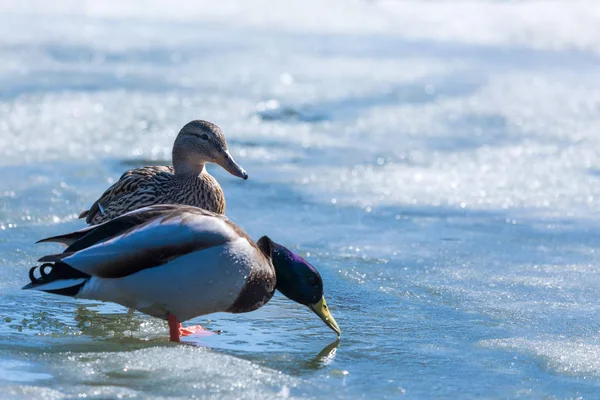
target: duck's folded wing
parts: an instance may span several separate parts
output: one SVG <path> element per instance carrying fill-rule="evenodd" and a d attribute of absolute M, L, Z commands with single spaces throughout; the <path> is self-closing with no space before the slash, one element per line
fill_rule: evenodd
<path fill-rule="evenodd" d="M 116 278 L 126 276 L 147 268 L 158 266 L 185 254 L 220 245 L 238 238 L 239 234 L 234 225 L 225 219 L 192 207 L 160 206 L 152 206 L 132 212 L 91 229 L 81 238 L 73 243 L 64 253 L 43 257 L 40 262 L 63 262 L 76 269 L 89 275 L 107 278 Z M 138 219 L 137 223 L 131 226 L 133 219 Z M 155 214 L 150 218 L 146 217 Z"/>
<path fill-rule="evenodd" d="M 77 231 L 65 234 L 42 239 L 35 243 L 43 243 L 52 242 L 59 243 L 69 246 L 64 252 L 74 252 L 119 235 L 119 234 L 149 221 L 164 213 L 176 211 L 180 206 L 166 204 L 138 209 L 108 221 L 101 224 L 89 226 Z"/>
<path fill-rule="evenodd" d="M 120 179 L 108 188 L 92 205 L 89 209 L 84 211 L 80 214 L 78 218 L 86 218 L 86 223 L 91 224 L 94 218 L 98 213 L 102 214 L 105 207 L 109 203 L 122 192 L 123 192 L 122 188 L 128 186 L 126 178 L 129 170 L 122 175 Z"/>
<path fill-rule="evenodd" d="M 101 224 L 82 229 L 76 233 L 82 232 L 85 234 L 80 236 L 68 246 L 65 252 L 75 252 L 90 247 L 95 244 L 114 238 L 129 231 L 139 228 L 158 218 L 165 218 L 170 215 L 181 215 L 185 207 L 174 205 L 156 205 L 148 207 L 142 208 L 130 212 L 108 221 Z M 192 209 L 190 212 L 198 211 Z"/>
<path fill-rule="evenodd" d="M 131 169 L 122 174 L 119 180 L 109 187 L 88 210 L 81 213 L 79 218 L 86 218 L 86 223 L 91 224 L 97 214 L 104 214 L 105 210 L 109 208 L 112 202 L 122 196 L 126 196 L 136 192 L 141 186 L 145 186 L 151 183 L 158 175 L 163 174 L 171 175 L 173 172 L 173 167 L 165 166 L 148 166 L 140 168 Z"/>

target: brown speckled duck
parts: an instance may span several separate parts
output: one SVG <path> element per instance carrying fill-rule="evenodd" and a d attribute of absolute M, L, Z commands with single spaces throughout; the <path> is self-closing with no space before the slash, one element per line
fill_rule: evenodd
<path fill-rule="evenodd" d="M 224 214 L 226 205 L 224 194 L 217 180 L 206 171 L 205 164 L 211 162 L 219 165 L 233 175 L 247 180 L 248 176 L 244 169 L 236 163 L 228 151 L 225 136 L 217 125 L 207 121 L 196 120 L 188 123 L 180 131 L 174 143 L 172 154 L 173 166 L 148 166 L 126 171 L 117 182 L 107 189 L 99 199 L 87 210 L 81 213 L 79 218 L 86 218 L 86 222 L 93 225 L 105 222 L 132 210 L 155 204 L 179 204 L 195 206 L 219 214 Z"/>

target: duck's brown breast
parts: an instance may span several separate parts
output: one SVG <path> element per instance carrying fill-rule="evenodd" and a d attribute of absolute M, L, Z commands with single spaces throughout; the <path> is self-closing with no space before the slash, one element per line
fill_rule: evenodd
<path fill-rule="evenodd" d="M 226 311 L 232 313 L 242 313 L 254 311 L 267 303 L 274 295 L 276 283 L 276 276 L 273 268 L 269 261 L 264 260 L 267 265 L 260 265 L 254 266 L 251 272 L 246 279 L 245 285 L 235 301 Z"/>
<path fill-rule="evenodd" d="M 173 203 L 178 204 L 185 204 L 201 208 L 220 214 L 225 214 L 226 204 L 225 197 L 221 187 L 215 178 L 206 172 L 204 172 L 197 177 L 182 179 L 175 178 L 173 188 L 170 197 Z"/>

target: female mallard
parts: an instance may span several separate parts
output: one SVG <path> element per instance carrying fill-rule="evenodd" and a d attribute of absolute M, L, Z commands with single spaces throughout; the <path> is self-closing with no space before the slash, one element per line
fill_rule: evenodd
<path fill-rule="evenodd" d="M 225 198 L 219 183 L 205 170 L 205 164 L 209 162 L 216 163 L 233 175 L 247 180 L 248 176 L 242 167 L 236 163 L 228 151 L 225 137 L 219 127 L 207 121 L 197 120 L 188 123 L 180 131 L 174 143 L 172 154 L 173 166 L 148 166 L 126 171 L 117 182 L 107 189 L 101 197 L 87 210 L 81 213 L 79 218 L 86 218 L 87 224 L 99 224 L 132 210 L 155 204 L 183 204 L 199 207 L 220 214 L 225 214 Z"/>
<path fill-rule="evenodd" d="M 193 333 L 195 329 L 182 329 L 180 322 L 199 316 L 217 312 L 243 313 L 258 309 L 271 299 L 276 289 L 293 301 L 307 306 L 339 335 L 340 329 L 329 311 L 323 296 L 323 282 L 317 270 L 304 259 L 264 236 L 255 243 L 239 227 L 223 216 L 194 207 L 182 205 L 155 205 L 130 212 L 110 221 L 75 232 L 42 240 L 41 242 L 59 242 L 68 246 L 63 253 L 43 257 L 39 261 L 45 264 L 31 268 L 29 275 L 31 282 L 23 288 L 80 298 L 114 302 L 169 321 L 170 340 L 179 341 L 181 336 Z M 34 276 L 37 268 L 40 277 Z"/>

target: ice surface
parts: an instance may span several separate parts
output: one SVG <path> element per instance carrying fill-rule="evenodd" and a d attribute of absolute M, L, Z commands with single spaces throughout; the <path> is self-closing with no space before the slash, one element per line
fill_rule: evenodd
<path fill-rule="evenodd" d="M 596 398 L 600 387 L 600 312 L 598 256 L 600 205 L 600 80 L 597 73 L 600 53 L 600 10 L 593 1 L 287 1 L 53 2 L 4 0 L 0 5 L 0 239 L 0 312 L 5 322 L 0 334 L 0 383 L 12 398 L 119 397 L 198 398 L 359 398 L 366 394 L 379 398 Z M 229 216 L 256 237 L 265 233 L 299 251 L 322 271 L 328 302 L 343 331 L 340 344 L 311 312 L 280 297 L 254 314 L 209 316 L 193 322 L 226 331 L 197 347 L 168 345 L 165 323 L 112 306 L 20 292 L 30 265 L 53 246 L 32 244 L 35 240 L 83 226 L 74 218 L 126 169 L 150 163 L 168 163 L 174 135 L 185 122 L 198 118 L 209 119 L 224 128 L 232 154 L 251 175 L 246 183 L 209 166 L 226 190 Z"/>

